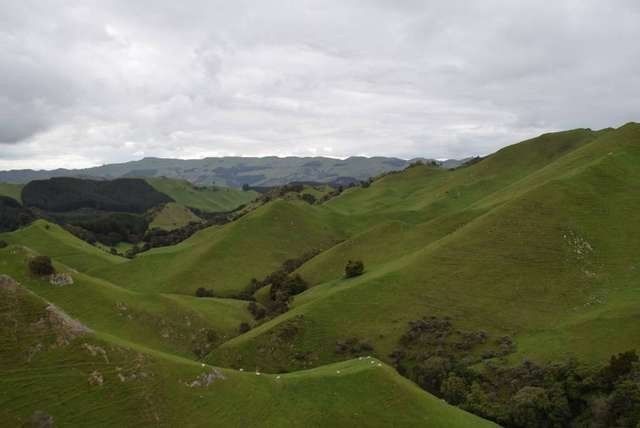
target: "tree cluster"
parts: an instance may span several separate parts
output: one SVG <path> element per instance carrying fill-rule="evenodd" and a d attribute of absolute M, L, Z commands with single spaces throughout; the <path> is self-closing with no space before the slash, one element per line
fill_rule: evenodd
<path fill-rule="evenodd" d="M 52 212 L 67 212 L 85 208 L 115 212 L 142 213 L 155 206 L 173 201 L 170 197 L 156 190 L 143 179 L 135 178 L 123 178 L 111 180 L 94 180 L 66 177 L 56 177 L 45 180 L 35 180 L 26 184 L 22 191 L 22 199 L 25 206 L 33 207 Z"/>
<path fill-rule="evenodd" d="M 18 202 L 10 197 L 0 196 L 0 232 L 12 231 L 29 224 L 34 221 L 36 217 L 29 209 L 24 207 Z"/>
<path fill-rule="evenodd" d="M 275 282 L 281 282 L 283 277 L 290 274 L 312 258 L 319 254 L 321 251 L 317 249 L 313 249 L 306 252 L 301 256 L 296 258 L 291 258 L 284 261 L 279 269 L 269 274 L 261 281 L 253 277 L 243 291 L 234 297 L 235 298 L 243 300 L 254 300 L 253 294 L 261 288 L 269 285 Z"/>
<path fill-rule="evenodd" d="M 505 427 L 636 427 L 640 421 L 640 371 L 639 358 L 634 350 L 612 356 L 608 364 L 598 368 L 580 366 L 575 360 L 541 365 L 526 361 L 516 367 L 501 363 L 500 357 L 515 351 L 515 343 L 508 335 L 493 341 L 484 331 L 461 331 L 454 328 L 451 320 L 432 317 L 411 322 L 407 331 L 401 338 L 396 349 L 390 356 L 399 372 L 433 394 L 478 415 L 496 422 Z"/>

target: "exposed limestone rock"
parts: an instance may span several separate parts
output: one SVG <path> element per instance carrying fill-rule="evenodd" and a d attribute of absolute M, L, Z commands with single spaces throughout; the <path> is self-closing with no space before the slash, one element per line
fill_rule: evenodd
<path fill-rule="evenodd" d="M 188 387 L 193 388 L 199 387 L 201 388 L 205 388 L 211 385 L 216 379 L 222 380 L 227 379 L 222 372 L 216 368 L 214 368 L 206 374 L 206 372 L 199 375 L 196 379 L 191 382 L 187 382 L 185 383 Z"/>
<path fill-rule="evenodd" d="M 14 292 L 18 287 L 19 283 L 9 276 L 1 273 L 0 278 L 0 289 Z"/>
<path fill-rule="evenodd" d="M 70 285 L 74 283 L 73 279 L 71 275 L 67 273 L 55 273 L 51 275 L 50 274 L 49 280 L 50 284 L 56 286 L 63 286 Z"/>
<path fill-rule="evenodd" d="M 37 322 L 40 324 L 47 324 L 56 334 L 56 344 L 59 346 L 64 346 L 69 344 L 72 340 L 76 338 L 92 332 L 93 331 L 78 321 L 72 318 L 56 306 L 52 304 L 48 304 L 46 308 L 46 317 Z"/>
<path fill-rule="evenodd" d="M 93 356 L 101 356 L 107 364 L 108 362 L 109 364 L 109 359 L 107 354 L 105 350 L 101 347 L 96 345 L 92 345 L 88 343 L 83 343 L 82 348 L 86 350 Z"/>
<path fill-rule="evenodd" d="M 89 384 L 92 385 L 96 386 L 100 386 L 104 383 L 104 379 L 102 374 L 98 371 L 96 370 L 91 373 L 88 379 Z"/>
<path fill-rule="evenodd" d="M 49 415 L 45 412 L 38 410 L 33 413 L 27 422 L 24 426 L 30 428 L 52 428 L 56 425 L 53 417 Z"/>

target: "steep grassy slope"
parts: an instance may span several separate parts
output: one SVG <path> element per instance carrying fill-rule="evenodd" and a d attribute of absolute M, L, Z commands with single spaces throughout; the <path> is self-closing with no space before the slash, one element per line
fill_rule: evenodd
<path fill-rule="evenodd" d="M 353 258 L 363 259 L 369 267 L 385 263 L 424 247 L 436 240 L 449 234 L 498 204 L 514 196 L 514 190 L 521 182 L 530 183 L 532 177 L 544 176 L 549 164 L 562 159 L 565 155 L 606 134 L 608 130 L 595 132 L 583 129 L 546 135 L 503 149 L 474 166 L 452 172 L 428 167 L 416 167 L 382 178 L 365 189 L 352 189 L 333 199 L 326 205 L 333 210 L 348 215 L 357 233 L 349 240 L 314 259 L 302 268 L 300 273 L 315 284 L 341 277 L 345 260 Z M 525 184 L 521 188 L 530 189 Z"/>
<path fill-rule="evenodd" d="M 26 246 L 37 252 L 46 254 L 75 269 L 84 272 L 89 272 L 95 269 L 113 265 L 118 265 L 128 262 L 124 258 L 112 255 L 77 238 L 66 231 L 59 226 L 42 220 L 37 220 L 29 226 L 11 233 L 1 234 L 0 238 L 10 243 Z"/>
<path fill-rule="evenodd" d="M 222 227 L 211 227 L 200 231 L 187 240 L 176 246 L 156 249 L 141 254 L 129 263 L 122 266 L 111 266 L 100 270 L 95 274 L 135 290 L 179 293 L 192 295 L 198 287 L 211 288 L 220 295 L 228 295 L 242 291 L 252 277 L 260 278 L 277 269 L 284 260 L 295 257 L 315 248 L 327 248 L 343 235 L 333 223 L 330 215 L 303 202 L 277 201 L 260 208 L 234 222 Z"/>
<path fill-rule="evenodd" d="M 56 263 L 57 271 L 71 273 L 74 284 L 63 286 L 52 286 L 47 279 L 40 279 L 29 274 L 27 270 L 28 259 L 33 253 L 23 247 L 10 247 L 0 250 L 0 272 L 9 275 L 18 280 L 28 289 L 58 306 L 93 329 L 112 333 L 123 339 L 167 352 L 194 358 L 207 352 L 224 341 L 237 334 L 237 328 L 240 323 L 251 321 L 244 302 L 221 299 L 198 299 L 194 297 L 159 294 L 144 294 L 133 292 L 103 280 L 78 272 L 61 263 Z"/>
<path fill-rule="evenodd" d="M 140 347 L 88 329 L 59 310 L 5 277 L 0 278 L 0 417 L 6 426 L 18 426 L 39 420 L 51 420 L 58 426 L 219 426 L 352 426 L 354 422 L 361 426 L 443 426 L 464 427 L 493 425 L 446 404 L 422 391 L 387 367 L 366 361 L 350 361 L 309 371 L 280 376 L 258 375 L 214 368 Z"/>
<path fill-rule="evenodd" d="M 146 181 L 159 191 L 166 194 L 178 203 L 185 206 L 209 212 L 220 212 L 231 211 L 244 204 L 248 203 L 256 197 L 257 193 L 253 191 L 244 191 L 234 188 L 212 187 L 197 187 L 185 180 L 165 178 L 161 177 L 159 178 L 147 178 Z"/>
<path fill-rule="evenodd" d="M 508 167 L 518 146 L 505 150 L 472 167 L 445 174 L 414 170 L 389 177 L 367 189 L 351 191 L 329 204 L 342 212 L 349 211 L 356 217 L 361 206 L 399 218 L 401 207 L 429 211 L 418 215 L 433 221 L 420 225 L 385 223 L 336 247 L 312 260 L 299 271 L 321 285 L 298 296 L 293 311 L 229 342 L 213 353 L 209 360 L 222 364 L 255 364 L 278 371 L 283 365 L 296 366 L 322 364 L 341 358 L 334 351 L 337 340 L 355 336 L 372 342 L 378 355 L 384 358 L 393 350 L 408 321 L 430 315 L 451 317 L 456 328 L 487 331 L 493 339 L 506 334 L 514 336 L 520 348 L 514 358 L 554 359 L 573 354 L 586 361 L 601 361 L 612 353 L 640 345 L 640 331 L 632 308 L 639 303 L 634 281 L 635 257 L 640 251 L 640 225 L 632 220 L 640 205 L 640 126 L 631 124 L 617 130 L 598 133 L 578 130 L 572 144 L 563 133 L 559 141 L 548 136 L 522 145 L 526 159 L 532 159 L 527 175 L 513 173 Z M 301 314 L 296 337 L 278 350 L 266 346 L 283 326 Z M 338 277 L 347 257 L 370 260 L 364 276 L 346 281 Z M 398 185 L 403 179 L 412 184 L 420 174 L 429 193 L 408 184 Z M 490 173 L 485 161 L 506 166 Z M 472 176 L 482 184 L 475 187 L 463 185 Z M 293 355 L 310 355 L 306 360 L 297 363 Z M 592 340 L 597 338 L 599 346 L 594 350 Z M 385 196 L 368 196 L 372 191 Z"/>
<path fill-rule="evenodd" d="M 198 223 L 203 220 L 194 214 L 194 213 L 184 206 L 176 203 L 168 203 L 159 209 L 154 213 L 152 221 L 149 225 L 149 229 L 158 228 L 164 230 L 173 230 L 187 225 L 190 223 Z"/>
<path fill-rule="evenodd" d="M 21 193 L 23 186 L 22 184 L 4 183 L 0 183 L 0 196 L 7 196 L 12 198 L 21 203 Z"/>

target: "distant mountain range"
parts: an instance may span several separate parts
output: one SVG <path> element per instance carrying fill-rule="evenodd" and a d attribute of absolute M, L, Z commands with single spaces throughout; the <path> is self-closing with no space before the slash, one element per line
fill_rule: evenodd
<path fill-rule="evenodd" d="M 20 170 L 0 171 L 0 182 L 11 183 L 25 183 L 33 180 L 57 177 L 77 177 L 110 179 L 128 177 L 167 177 L 184 179 L 198 185 L 217 185 L 233 187 L 240 187 L 246 184 L 252 186 L 275 186 L 293 182 L 336 182 L 362 180 L 387 172 L 401 170 L 416 161 L 430 162 L 432 159 L 418 158 L 409 160 L 385 157 L 350 157 L 344 160 L 324 157 L 223 157 L 186 160 L 157 158 L 145 158 L 141 160 L 82 169 Z M 450 169 L 463 164 L 466 160 L 456 160 L 436 161 L 441 167 Z"/>

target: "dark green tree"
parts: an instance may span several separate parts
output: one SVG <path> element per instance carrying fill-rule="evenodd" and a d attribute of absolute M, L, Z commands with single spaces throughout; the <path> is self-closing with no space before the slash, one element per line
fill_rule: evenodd
<path fill-rule="evenodd" d="M 533 428 L 547 426 L 547 415 L 551 407 L 551 403 L 548 396 L 547 392 L 544 388 L 531 386 L 525 386 L 518 391 L 512 399 L 511 412 L 511 419 L 514 425 L 520 427 L 529 427 Z"/>
<path fill-rule="evenodd" d="M 362 261 L 355 261 L 349 260 L 346 265 L 345 268 L 345 277 L 348 278 L 352 278 L 363 274 L 364 270 L 364 265 Z"/>
<path fill-rule="evenodd" d="M 51 257 L 42 255 L 41 256 L 37 256 L 31 259 L 28 264 L 29 270 L 34 274 L 40 276 L 50 275 L 56 272 L 52 264 Z"/>

